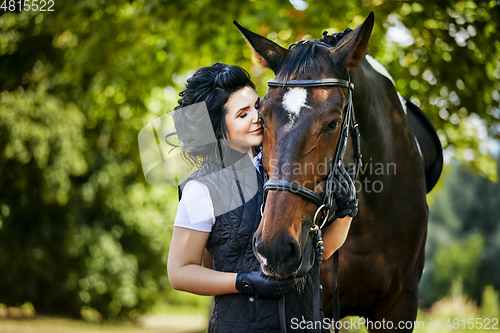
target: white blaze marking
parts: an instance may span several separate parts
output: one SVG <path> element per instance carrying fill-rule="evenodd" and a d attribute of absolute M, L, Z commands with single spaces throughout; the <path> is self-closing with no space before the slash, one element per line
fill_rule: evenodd
<path fill-rule="evenodd" d="M 288 115 L 290 122 L 286 125 L 285 130 L 289 130 L 293 125 L 296 119 L 300 114 L 301 109 L 304 107 L 310 107 L 306 104 L 307 96 L 307 90 L 303 88 L 292 88 L 285 93 L 283 97 L 282 104 L 284 108 L 288 113 Z"/>

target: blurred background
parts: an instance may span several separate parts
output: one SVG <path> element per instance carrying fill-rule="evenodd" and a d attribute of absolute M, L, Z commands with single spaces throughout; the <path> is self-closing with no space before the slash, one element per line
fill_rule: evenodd
<path fill-rule="evenodd" d="M 441 318 L 442 332 L 463 330 L 443 326 L 448 318 L 499 318 L 500 277 L 500 185 L 498 181 L 500 143 L 500 1 L 273 0 L 229 1 L 215 0 L 113 0 L 46 1 L 12 1 L 0 1 L 0 332 L 81 332 L 108 331 L 141 332 L 159 330 L 164 332 L 205 330 L 211 299 L 173 291 L 166 276 L 166 263 L 177 202 L 177 189 L 149 185 L 144 179 L 138 149 L 137 134 L 147 123 L 173 110 L 186 79 L 197 69 L 221 61 L 248 69 L 261 97 L 266 93 L 266 83 L 274 74 L 253 62 L 251 52 L 232 20 L 286 47 L 297 40 L 320 38 L 324 29 L 332 33 L 361 24 L 371 10 L 375 12 L 375 22 L 368 53 L 384 65 L 392 75 L 400 93 L 421 107 L 436 128 L 444 148 L 446 165 L 437 187 L 428 195 L 430 216 L 425 269 L 420 286 L 420 318 Z"/>

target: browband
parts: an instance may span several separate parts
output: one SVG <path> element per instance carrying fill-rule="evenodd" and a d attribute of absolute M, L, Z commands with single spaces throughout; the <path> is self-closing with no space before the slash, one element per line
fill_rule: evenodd
<path fill-rule="evenodd" d="M 269 87 L 301 87 L 305 88 L 310 87 L 322 87 L 329 86 L 340 87 L 344 87 L 353 90 L 354 88 L 354 84 L 346 80 L 340 79 L 331 78 L 327 79 L 307 80 L 287 80 L 289 81 L 275 79 L 271 79 L 267 82 Z"/>

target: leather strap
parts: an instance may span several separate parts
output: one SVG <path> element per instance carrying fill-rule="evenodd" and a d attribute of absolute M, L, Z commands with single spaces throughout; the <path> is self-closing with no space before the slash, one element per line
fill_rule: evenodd
<path fill-rule="evenodd" d="M 287 333 L 286 325 L 285 306 L 285 295 L 282 295 L 278 300 L 278 309 L 279 313 L 280 325 L 281 333 Z"/>
<path fill-rule="evenodd" d="M 337 322 L 340 321 L 339 295 L 338 290 L 338 286 L 339 264 L 339 254 L 337 249 L 333 255 L 333 268 L 334 282 L 333 305 L 333 320 L 335 333 L 339 333 L 339 329 L 337 327 Z"/>
<path fill-rule="evenodd" d="M 313 319 L 316 323 L 320 321 L 320 296 L 321 292 L 320 283 L 320 267 L 322 260 L 324 249 L 322 238 L 322 233 L 321 228 L 309 235 L 313 237 L 315 250 L 315 259 L 314 266 L 311 268 L 315 270 L 313 276 L 316 277 L 313 282 Z"/>
<path fill-rule="evenodd" d="M 300 87 L 304 88 L 315 87 L 324 87 L 329 86 L 338 87 L 342 87 L 350 89 L 354 89 L 354 83 L 342 79 L 328 78 L 329 79 L 306 80 L 287 80 L 289 81 L 274 79 L 270 79 L 267 86 L 276 88 L 277 87 Z"/>
<path fill-rule="evenodd" d="M 323 199 L 322 195 L 303 186 L 298 183 L 293 181 L 291 182 L 285 179 L 269 179 L 264 185 L 264 198 L 263 202 L 267 201 L 266 200 L 267 192 L 271 190 L 278 191 L 284 191 L 296 194 L 314 203 L 319 206 L 322 204 Z"/>

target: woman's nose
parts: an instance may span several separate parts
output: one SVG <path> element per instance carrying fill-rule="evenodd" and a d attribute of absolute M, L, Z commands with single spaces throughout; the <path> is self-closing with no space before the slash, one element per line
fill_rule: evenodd
<path fill-rule="evenodd" d="M 254 114 L 252 120 L 253 123 L 258 123 L 260 120 L 259 121 L 260 117 L 258 112 L 255 108 L 254 110 Z"/>

